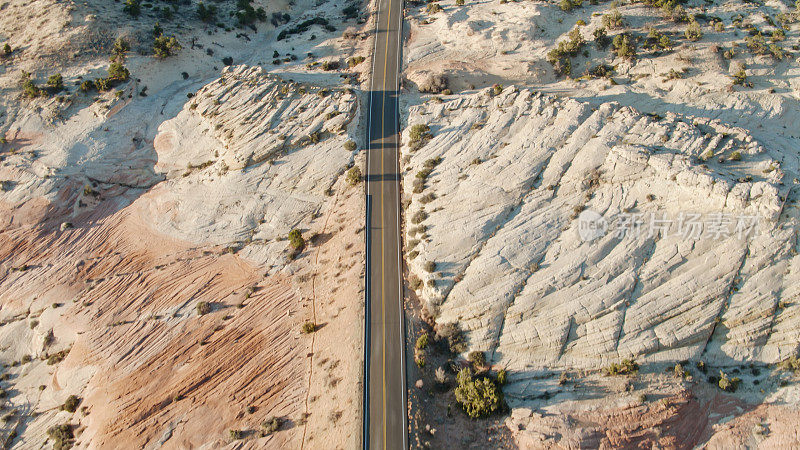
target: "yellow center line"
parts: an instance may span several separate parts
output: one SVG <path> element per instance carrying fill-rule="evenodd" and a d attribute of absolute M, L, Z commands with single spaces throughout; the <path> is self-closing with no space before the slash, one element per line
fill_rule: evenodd
<path fill-rule="evenodd" d="M 385 233 L 386 235 L 384 207 L 385 188 L 384 184 L 386 180 L 385 175 L 385 159 L 384 155 L 385 147 L 385 136 L 382 136 L 381 143 L 381 186 L 381 260 L 381 293 L 383 324 L 383 356 L 382 360 L 383 384 L 383 436 L 383 446 L 384 450 L 387 448 L 387 415 L 386 392 L 386 340 L 387 336 L 386 317 L 385 286 Z M 384 63 L 382 89 L 382 104 L 381 131 L 385 130 L 386 90 L 386 83 L 389 40 L 389 29 L 391 14 L 391 0 L 389 0 L 388 5 L 387 16 L 386 41 L 384 55 Z"/>

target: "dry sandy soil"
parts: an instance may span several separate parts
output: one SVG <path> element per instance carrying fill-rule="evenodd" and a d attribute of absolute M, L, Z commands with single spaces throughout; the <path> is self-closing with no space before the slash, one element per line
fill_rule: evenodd
<path fill-rule="evenodd" d="M 444 1 L 409 6 L 403 105 L 403 181 L 409 286 L 419 296 L 421 325 L 410 338 L 454 322 L 462 330 L 465 346 L 457 355 L 438 343 L 422 353 L 425 367 L 410 374 L 421 381 L 415 418 L 421 437 L 435 448 L 464 439 L 477 448 L 502 445 L 486 442 L 504 419 L 516 445 L 527 448 L 555 447 L 786 448 L 800 445 L 792 428 L 800 414 L 797 375 L 777 365 L 800 352 L 800 305 L 797 301 L 798 246 L 797 186 L 799 182 L 800 63 L 798 49 L 800 9 L 786 2 L 683 2 L 681 12 L 632 2 L 584 2 L 565 12 L 555 1 Z M 458 410 L 452 390 L 436 382 L 435 370 L 441 367 L 453 388 L 452 361 L 462 365 L 470 351 L 484 352 L 489 373 L 508 372 L 503 390 L 509 410 L 480 424 L 487 436 L 466 435 L 464 414 Z M 751 235 L 704 232 L 694 237 L 679 231 L 682 216 L 698 213 L 719 231 L 722 218 L 750 217 L 757 223 Z M 609 228 L 591 240 L 581 236 L 585 213 L 601 216 Z M 640 364 L 637 375 L 602 376 L 602 370 L 629 357 Z M 735 394 L 717 388 L 720 373 L 741 379 Z M 632 59 L 614 50 L 624 34 L 636 50 Z M 641 233 L 616 234 L 631 217 L 640 221 Z M 655 218 L 671 221 L 671 229 L 648 228 Z M 575 50 L 558 55 L 550 52 L 572 40 Z M 604 44 L 594 38 L 601 27 L 608 38 Z M 453 419 L 444 415 L 446 406 L 458 412 Z M 571 64 L 570 76 L 555 69 Z M 676 363 L 687 374 L 675 376 Z"/>
<path fill-rule="evenodd" d="M 366 54 L 363 27 L 369 17 L 346 18 L 342 10 L 351 3 L 311 2 L 254 2 L 253 8 L 264 7 L 266 20 L 239 28 L 231 4 L 217 4 L 216 26 L 199 21 L 196 2 L 144 2 L 136 19 L 125 13 L 121 2 L 4 2 L 0 33 L 13 51 L 2 59 L 0 109 L 3 118 L 0 157 L 0 360 L 2 364 L 2 435 L 6 448 L 50 448 L 58 439 L 47 432 L 55 425 L 69 424 L 76 448 L 353 448 L 360 440 L 362 331 L 363 279 L 362 188 L 345 180 L 348 167 L 363 164 L 360 85 L 368 61 L 349 67 L 345 58 Z M 130 45 L 123 61 L 132 77 L 104 92 L 79 90 L 82 81 L 106 76 L 113 44 L 121 36 Z M 157 24 L 184 47 L 164 60 L 152 56 L 153 28 Z M 328 19 L 328 28 L 318 24 L 279 40 L 279 33 L 315 16 Z M 46 95 L 26 98 L 19 82 L 24 70 Z M 286 237 L 292 229 L 299 229 L 307 242 L 301 252 L 293 251 Z M 54 73 L 62 74 L 64 87 L 56 93 L 44 84 Z M 261 423 L 276 416 L 281 423 L 277 432 L 266 433 Z M 321 70 L 322 61 L 338 61 L 342 70 Z M 317 332 L 305 335 L 300 329 L 305 322 L 317 323 Z M 70 395 L 78 398 L 77 408 L 61 408 Z"/>

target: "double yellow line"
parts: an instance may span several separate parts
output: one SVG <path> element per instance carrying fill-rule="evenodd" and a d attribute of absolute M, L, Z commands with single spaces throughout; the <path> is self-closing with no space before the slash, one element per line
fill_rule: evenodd
<path fill-rule="evenodd" d="M 387 0 L 388 4 L 387 15 L 387 23 L 385 32 L 386 38 L 384 54 L 383 83 L 382 81 L 381 144 L 381 216 L 381 290 L 383 333 L 382 369 L 383 407 L 383 446 L 384 450 L 387 448 L 387 428 L 386 377 L 386 360 L 387 356 L 386 349 L 387 334 L 386 317 L 386 302 L 385 279 L 386 275 L 385 266 L 385 237 L 386 233 L 385 222 L 385 193 L 384 184 L 386 180 L 385 173 L 385 136 L 383 132 L 385 128 L 385 116 L 387 95 L 386 80 L 388 63 L 389 33 L 392 9 L 392 0 Z"/>

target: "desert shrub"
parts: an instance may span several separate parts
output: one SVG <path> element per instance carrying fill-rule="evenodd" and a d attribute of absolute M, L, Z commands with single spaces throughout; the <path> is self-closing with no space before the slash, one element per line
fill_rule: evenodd
<path fill-rule="evenodd" d="M 427 272 L 431 273 L 435 271 L 436 269 L 436 263 L 432 261 L 428 261 L 423 264 L 423 269 Z"/>
<path fill-rule="evenodd" d="M 636 51 L 635 46 L 631 37 L 626 33 L 620 34 L 614 37 L 612 44 L 617 56 L 624 59 L 634 59 L 636 55 Z"/>
<path fill-rule="evenodd" d="M 125 55 L 130 49 L 129 43 L 122 38 L 117 38 L 112 48 L 112 53 L 111 62 L 124 62 Z"/>
<path fill-rule="evenodd" d="M 10 56 L 13 52 L 12 48 L 11 48 L 10 44 L 6 43 L 5 43 L 3 47 L 3 55 L 6 56 Z"/>
<path fill-rule="evenodd" d="M 433 14 L 440 12 L 443 10 L 439 4 L 435 2 L 432 2 L 427 4 L 426 10 L 428 13 Z"/>
<path fill-rule="evenodd" d="M 53 440 L 53 450 L 66 450 L 72 447 L 72 444 L 74 439 L 73 426 L 67 423 L 68 424 L 57 425 L 48 429 L 47 433 L 49 438 Z"/>
<path fill-rule="evenodd" d="M 409 285 L 411 289 L 416 291 L 417 290 L 421 287 L 423 283 L 421 279 L 415 275 L 411 274 L 409 278 Z"/>
<path fill-rule="evenodd" d="M 686 378 L 688 374 L 684 368 L 680 363 L 678 363 L 673 367 L 673 372 L 676 377 L 681 379 Z"/>
<path fill-rule="evenodd" d="M 741 152 L 739 151 L 733 151 L 731 154 L 729 159 L 732 161 L 739 161 L 742 159 Z"/>
<path fill-rule="evenodd" d="M 455 389 L 455 396 L 456 400 L 462 407 L 469 417 L 474 418 L 485 417 L 497 411 L 501 408 L 503 394 L 493 380 L 486 376 L 474 378 L 472 372 L 469 368 L 463 368 L 457 375 L 457 386 Z"/>
<path fill-rule="evenodd" d="M 599 27 L 594 30 L 593 34 L 595 43 L 598 49 L 603 49 L 607 47 L 610 41 L 607 35 L 606 27 Z"/>
<path fill-rule="evenodd" d="M 422 124 L 416 124 L 411 127 L 409 134 L 409 138 L 411 142 L 416 142 L 430 137 L 430 127 L 426 125 Z"/>
<path fill-rule="evenodd" d="M 230 429 L 229 432 L 230 439 L 235 440 L 239 440 L 243 438 L 245 433 L 241 430 L 235 429 Z"/>
<path fill-rule="evenodd" d="M 421 93 L 428 93 L 437 94 L 443 92 L 448 86 L 448 80 L 446 76 L 441 74 L 431 74 L 417 87 Z"/>
<path fill-rule="evenodd" d="M 207 7 L 203 2 L 199 2 L 197 8 L 197 13 L 201 21 L 208 23 L 212 23 L 216 20 L 217 7 L 213 5 Z"/>
<path fill-rule="evenodd" d="M 29 98 L 34 98 L 42 95 L 43 93 L 41 89 L 34 84 L 29 73 L 23 71 L 21 79 L 21 84 L 23 96 Z"/>
<path fill-rule="evenodd" d="M 613 363 L 607 367 L 602 370 L 603 374 L 607 376 L 630 375 L 638 372 L 639 366 L 634 360 L 630 359 L 623 359 L 621 363 Z"/>
<path fill-rule="evenodd" d="M 295 249 L 300 249 L 304 247 L 305 241 L 300 230 L 298 229 L 292 229 L 288 235 L 288 238 L 291 246 Z"/>
<path fill-rule="evenodd" d="M 130 76 L 130 72 L 125 66 L 118 62 L 114 62 L 109 65 L 108 71 L 108 75 L 109 79 L 116 82 L 120 82 L 127 81 Z"/>
<path fill-rule="evenodd" d="M 695 21 L 692 21 L 687 27 L 684 34 L 687 39 L 691 41 L 699 41 L 703 36 L 703 34 L 699 24 Z"/>
<path fill-rule="evenodd" d="M 500 369 L 502 370 L 498 371 L 496 379 L 498 384 L 502 386 L 506 384 L 507 382 L 507 371 L 504 369 Z"/>
<path fill-rule="evenodd" d="M 419 210 L 412 216 L 411 221 L 412 224 L 418 224 L 422 222 L 426 219 L 427 219 L 428 215 L 424 210 Z"/>
<path fill-rule="evenodd" d="M 464 6 L 465 4 L 465 0 L 456 0 L 456 2 L 455 2 L 457 6 Z"/>
<path fill-rule="evenodd" d="M 198 302 L 196 306 L 196 310 L 197 314 L 201 316 L 207 314 L 211 312 L 211 306 L 209 302 L 203 301 L 199 302 Z"/>
<path fill-rule="evenodd" d="M 492 87 L 492 95 L 495 96 L 500 95 L 498 94 L 502 93 L 503 89 L 502 85 L 498 84 L 494 84 Z"/>
<path fill-rule="evenodd" d="M 176 53 L 183 48 L 175 37 L 165 36 L 157 36 L 154 40 L 153 47 L 154 54 L 157 58 L 164 59 Z"/>
<path fill-rule="evenodd" d="M 746 70 L 744 64 L 740 64 L 738 69 L 732 77 L 733 79 L 733 84 L 743 86 L 749 86 L 749 82 L 747 81 L 747 77 Z"/>
<path fill-rule="evenodd" d="M 268 435 L 278 431 L 281 425 L 281 420 L 276 417 L 271 417 L 264 421 L 261 425 L 261 432 L 262 436 Z"/>
<path fill-rule="evenodd" d="M 569 12 L 578 7 L 582 6 L 582 0 L 561 0 L 559 4 L 559 8 L 560 7 L 562 11 Z"/>
<path fill-rule="evenodd" d="M 237 0 L 236 5 L 237 11 L 235 14 L 240 25 L 251 25 L 257 20 L 262 21 L 266 21 L 266 11 L 260 7 L 256 9 L 252 7 L 252 0 Z"/>
<path fill-rule="evenodd" d="M 64 404 L 63 404 L 60 409 L 68 412 L 73 413 L 77 410 L 77 408 L 80 403 L 80 399 L 74 395 L 70 395 L 66 400 Z"/>
<path fill-rule="evenodd" d="M 477 367 L 481 367 L 485 366 L 486 362 L 485 356 L 484 352 L 476 350 L 469 353 L 467 358 L 469 362 L 473 364 L 473 366 Z"/>
<path fill-rule="evenodd" d="M 563 40 L 558 43 L 557 47 L 550 50 L 547 55 L 548 62 L 552 64 L 557 74 L 567 76 L 571 75 L 572 67 L 570 58 L 576 56 L 585 42 L 579 28 L 574 28 L 568 34 L 569 40 Z"/>
<path fill-rule="evenodd" d="M 301 329 L 302 333 L 306 334 L 310 334 L 315 332 L 317 328 L 317 327 L 315 323 L 310 321 L 305 321 L 301 327 Z"/>
<path fill-rule="evenodd" d="M 356 150 L 357 146 L 356 142 L 352 140 L 349 140 L 344 143 L 344 149 L 351 152 Z"/>
<path fill-rule="evenodd" d="M 358 166 L 354 166 L 354 167 L 350 169 L 347 173 L 346 180 L 350 185 L 355 185 L 359 183 L 362 179 L 362 172 Z"/>
<path fill-rule="evenodd" d="M 139 0 L 126 0 L 123 7 L 123 11 L 128 14 L 132 17 L 139 17 L 141 10 L 141 8 Z"/>
<path fill-rule="evenodd" d="M 605 64 L 599 64 L 599 65 L 591 67 L 587 73 L 590 77 L 595 78 L 610 78 L 614 71 L 613 67 Z"/>
<path fill-rule="evenodd" d="M 729 378 L 727 374 L 720 370 L 720 377 L 717 383 L 718 387 L 722 390 L 728 392 L 735 392 L 738 388 L 738 386 L 741 381 L 738 377 Z"/>
<path fill-rule="evenodd" d="M 800 360 L 797 355 L 792 355 L 779 363 L 778 366 L 780 369 L 788 371 L 800 372 Z"/>
<path fill-rule="evenodd" d="M 769 47 L 769 52 L 772 57 L 776 60 L 780 60 L 782 59 L 786 56 L 785 52 L 783 48 L 776 44 L 770 44 Z"/>
<path fill-rule="evenodd" d="M 415 344 L 415 348 L 419 350 L 423 350 L 427 347 L 428 343 L 429 335 L 426 333 L 422 333 L 417 339 Z"/>
<path fill-rule="evenodd" d="M 445 339 L 447 341 L 449 350 L 453 353 L 458 354 L 463 353 L 466 349 L 466 344 L 464 341 L 463 335 L 460 329 L 456 323 L 444 323 L 446 324 L 441 324 L 437 327 L 436 334 L 437 340 Z"/>
<path fill-rule="evenodd" d="M 329 71 L 338 70 L 340 65 L 338 61 L 323 61 L 321 64 L 321 68 L 325 71 Z"/>
<path fill-rule="evenodd" d="M 355 56 L 357 57 L 352 57 L 347 60 L 348 68 L 352 68 L 362 63 L 365 59 L 365 57 L 361 56 Z"/>
<path fill-rule="evenodd" d="M 279 41 L 285 39 L 290 36 L 296 34 L 301 34 L 307 31 L 311 26 L 316 25 L 322 26 L 327 31 L 332 32 L 336 30 L 333 26 L 330 25 L 327 19 L 320 17 L 315 17 L 302 22 L 293 28 L 283 30 L 278 34 L 277 39 Z"/>
<path fill-rule="evenodd" d="M 353 4 L 346 7 L 342 10 L 343 15 L 344 13 L 345 19 L 354 19 L 358 17 L 358 14 L 359 10 L 357 5 Z"/>
<path fill-rule="evenodd" d="M 714 24 L 714 30 L 717 32 L 722 32 L 726 29 L 725 28 L 724 24 L 720 21 L 719 21 Z"/>
<path fill-rule="evenodd" d="M 63 83 L 63 77 L 59 72 L 50 76 L 47 81 L 47 86 L 56 92 L 62 90 L 64 86 Z"/>
<path fill-rule="evenodd" d="M 602 23 L 605 28 L 610 29 L 615 29 L 622 28 L 624 24 L 623 18 L 621 13 L 616 8 L 606 14 L 602 16 Z"/>

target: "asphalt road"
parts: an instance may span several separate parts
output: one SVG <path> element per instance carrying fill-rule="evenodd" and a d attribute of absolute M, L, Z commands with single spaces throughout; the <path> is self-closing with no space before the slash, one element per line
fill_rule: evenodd
<path fill-rule="evenodd" d="M 364 437 L 365 449 L 407 449 L 405 359 L 400 242 L 399 162 L 398 155 L 399 112 L 397 102 L 402 29 L 402 0 L 378 0 L 373 66 L 369 105 L 366 183 L 367 205 L 367 237 L 366 312 L 367 318 L 365 374 L 365 402 Z"/>

